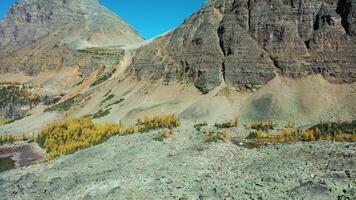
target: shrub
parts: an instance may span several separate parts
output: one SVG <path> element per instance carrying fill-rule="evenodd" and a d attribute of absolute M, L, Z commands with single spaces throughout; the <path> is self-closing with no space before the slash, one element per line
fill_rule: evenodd
<path fill-rule="evenodd" d="M 40 133 L 35 137 L 35 141 L 44 149 L 45 149 L 48 155 L 48 159 L 52 159 L 61 155 L 73 153 L 81 149 L 84 149 L 101 143 L 113 136 L 131 134 L 139 132 L 145 132 L 154 129 L 163 128 L 167 128 L 170 130 L 169 134 L 173 133 L 172 129 L 180 125 L 180 121 L 173 115 L 169 115 L 165 116 L 158 116 L 151 118 L 146 118 L 143 120 L 138 120 L 137 124 L 124 128 L 123 124 L 107 123 L 103 124 L 99 123 L 94 123 L 89 117 L 84 117 L 77 119 L 67 119 L 55 121 L 42 129 Z"/>
<path fill-rule="evenodd" d="M 142 120 L 143 119 L 138 119 L 136 125 L 138 133 L 139 132 L 146 132 L 151 130 L 163 128 L 167 128 L 171 129 L 180 126 L 180 120 L 174 115 L 166 115 L 164 116 L 158 116 L 151 118 L 149 118 L 147 117 Z"/>
<path fill-rule="evenodd" d="M 41 98 L 39 94 L 35 92 L 35 91 L 31 86 L 24 84 L 14 84 L 8 83 L 10 84 L 6 84 L 0 85 L 0 118 L 7 122 L 6 123 L 14 121 L 22 118 L 26 116 L 27 111 L 31 109 L 37 105 L 41 102 Z M 3 124 L 6 122 L 0 122 Z"/>
<path fill-rule="evenodd" d="M 342 133 L 347 134 L 351 134 L 356 133 L 356 120 L 355 120 L 351 122 L 337 122 L 321 123 L 314 126 L 309 129 L 313 130 L 318 129 L 323 133 L 325 134 L 336 135 Z"/>
<path fill-rule="evenodd" d="M 30 137 L 28 135 L 24 134 L 24 133 L 20 135 L 16 135 L 8 133 L 5 134 L 0 136 L 0 145 L 7 143 L 13 143 L 17 141 L 25 141 L 30 139 Z"/>
<path fill-rule="evenodd" d="M 295 122 L 291 120 L 288 120 L 287 128 L 294 128 L 295 126 Z"/>
<path fill-rule="evenodd" d="M 273 130 L 275 127 L 276 126 L 271 119 L 268 120 L 258 121 L 254 123 L 249 123 L 245 124 L 245 127 L 248 129 L 252 129 L 256 130 L 263 131 Z"/>
<path fill-rule="evenodd" d="M 203 141 L 206 143 L 214 143 L 220 140 L 220 136 L 217 134 L 209 134 L 205 140 Z"/>
<path fill-rule="evenodd" d="M 225 141 L 229 138 L 229 134 L 227 130 L 228 129 L 225 129 L 221 132 L 219 132 L 220 139 L 224 141 Z"/>
<path fill-rule="evenodd" d="M 206 143 L 211 143 L 219 141 L 224 141 L 228 140 L 229 136 L 228 130 L 226 129 L 222 130 L 218 130 L 217 132 L 210 132 L 208 136 L 206 137 L 205 142 Z"/>
<path fill-rule="evenodd" d="M 200 132 L 202 127 L 204 127 L 208 126 L 208 123 L 206 122 L 202 122 L 194 125 L 194 129 L 195 129 Z"/>
<path fill-rule="evenodd" d="M 262 140 L 271 139 L 275 137 L 275 135 L 273 133 L 261 131 L 259 130 L 252 132 L 248 135 L 246 139 L 264 139 Z"/>
<path fill-rule="evenodd" d="M 159 141 L 163 141 L 163 140 L 168 138 L 174 135 L 173 129 L 165 128 L 159 132 L 159 136 L 155 138 L 155 139 Z"/>
<path fill-rule="evenodd" d="M 13 122 L 14 120 L 5 119 L 7 120 L 3 119 L 0 119 L 0 126 L 8 124 Z"/>
<path fill-rule="evenodd" d="M 96 145 L 106 140 L 115 135 L 122 134 L 122 126 L 114 123 L 99 124 L 92 122 L 92 120 L 88 118 L 81 118 L 79 119 L 69 119 L 56 121 L 41 130 L 40 134 L 36 137 L 36 141 L 41 147 L 45 149 L 48 154 L 48 159 L 52 159 L 60 155 L 72 153 L 80 149 L 83 149 L 91 146 Z"/>
<path fill-rule="evenodd" d="M 237 118 L 229 120 L 228 120 L 223 123 L 219 124 L 220 123 L 216 123 L 215 126 L 217 128 L 232 128 L 237 127 L 239 123 L 239 119 Z"/>
<path fill-rule="evenodd" d="M 11 134 L 7 134 L 9 133 L 2 135 L 0 138 L 0 144 L 11 143 L 13 143 L 15 140 L 15 136 Z"/>
<path fill-rule="evenodd" d="M 351 132 L 355 126 L 352 124 L 355 122 L 347 123 L 343 123 L 335 123 L 319 124 L 307 129 L 286 128 L 282 129 L 275 133 L 269 131 L 265 131 L 259 130 L 250 133 L 247 139 L 255 139 L 264 140 L 273 143 L 283 143 L 297 141 L 318 141 L 322 140 L 329 141 L 339 141 L 356 142 L 356 132 Z"/>

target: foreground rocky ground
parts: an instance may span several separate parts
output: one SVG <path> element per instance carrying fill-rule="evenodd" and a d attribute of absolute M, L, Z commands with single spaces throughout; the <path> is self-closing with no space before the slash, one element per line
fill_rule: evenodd
<path fill-rule="evenodd" d="M 119 137 L 115 137 L 103 144 L 45 163 L 0 173 L 0 193 L 1 199 L 72 199 L 241 199 L 353 199 L 356 195 L 356 145 L 352 143 L 301 143 L 263 147 L 256 149 L 248 149 L 237 146 L 230 142 L 205 143 L 204 135 L 192 132 L 181 128 L 173 137 L 160 142 L 154 139 L 159 134 L 156 132 Z"/>

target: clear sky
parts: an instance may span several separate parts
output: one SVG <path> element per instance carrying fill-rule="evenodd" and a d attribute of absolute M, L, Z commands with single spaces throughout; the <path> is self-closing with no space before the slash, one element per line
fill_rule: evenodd
<path fill-rule="evenodd" d="M 180 24 L 188 17 L 200 8 L 207 0 L 100 0 L 104 5 L 110 9 L 115 12 L 124 19 L 138 31 L 141 35 L 147 39 L 151 38 L 174 28 Z M 16 0 L 0 0 L 0 19 L 2 19 L 6 14 L 8 10 L 15 1 Z"/>

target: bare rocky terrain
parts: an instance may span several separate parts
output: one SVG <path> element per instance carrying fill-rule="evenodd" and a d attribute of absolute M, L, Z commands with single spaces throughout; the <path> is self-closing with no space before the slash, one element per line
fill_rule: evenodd
<path fill-rule="evenodd" d="M 263 147 L 256 149 L 247 149 L 237 146 L 230 142 L 205 143 L 203 134 L 194 132 L 189 129 L 180 128 L 175 136 L 161 142 L 154 140 L 157 132 L 112 138 L 107 142 L 98 146 L 42 164 L 13 170 L 0 174 L 0 192 L 2 199 L 103 199 L 314 199 L 353 199 L 356 194 L 356 146 L 351 143 L 301 143 Z"/>

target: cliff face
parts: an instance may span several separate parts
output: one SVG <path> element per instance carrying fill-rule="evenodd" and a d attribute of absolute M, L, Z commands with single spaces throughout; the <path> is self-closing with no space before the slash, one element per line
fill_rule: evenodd
<path fill-rule="evenodd" d="M 22 0 L 12 6 L 4 20 L 0 24 L 0 72 L 29 71 L 36 71 L 52 69 L 65 66 L 77 66 L 85 68 L 88 64 L 92 63 L 96 65 L 100 65 L 95 56 L 91 56 L 80 54 L 75 50 L 91 47 L 100 47 L 117 46 L 135 43 L 144 40 L 126 22 L 101 5 L 98 0 Z M 105 59 L 104 64 L 111 61 L 112 57 Z"/>
<path fill-rule="evenodd" d="M 163 78 L 168 82 L 174 80 L 190 80 L 202 93 L 207 93 L 223 83 L 233 86 L 238 90 L 252 90 L 260 87 L 272 79 L 278 74 L 289 77 L 298 78 L 313 74 L 322 74 L 325 79 L 337 83 L 348 83 L 356 81 L 356 29 L 355 24 L 356 0 L 260 0 L 211 0 L 200 10 L 183 23 L 180 27 L 150 44 L 138 50 L 131 66 L 131 71 L 138 79 L 151 78 Z"/>

